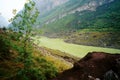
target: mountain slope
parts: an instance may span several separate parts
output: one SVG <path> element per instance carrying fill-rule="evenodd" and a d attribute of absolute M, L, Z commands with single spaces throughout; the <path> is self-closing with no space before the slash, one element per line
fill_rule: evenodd
<path fill-rule="evenodd" d="M 41 13 L 40 16 L 42 16 L 49 11 L 54 8 L 68 1 L 69 0 L 32 0 L 35 1 L 36 5 L 36 6 L 40 12 Z"/>
<path fill-rule="evenodd" d="M 108 27 L 112 28 L 116 27 L 114 28 L 119 29 L 119 24 L 120 26 L 119 20 L 120 14 L 119 16 L 120 9 L 119 11 L 120 6 L 118 5 L 120 5 L 120 1 L 119 0 L 115 0 L 115 1 L 108 4 L 103 3 L 105 4 L 104 5 L 97 7 L 98 5 L 95 7 L 92 8 L 97 8 L 93 11 L 94 10 L 89 10 L 89 7 L 87 11 L 87 9 L 82 11 L 75 11 L 75 10 L 74 8 L 75 13 L 71 14 L 68 14 L 62 18 L 58 19 L 50 19 L 51 22 L 48 21 L 47 23 L 50 23 L 45 25 L 47 26 L 42 28 L 46 29 L 44 30 L 48 32 L 52 31 L 50 32 L 54 31 L 52 32 L 56 31 L 56 32 L 65 30 L 69 31 L 67 30 L 75 30 L 82 29 L 87 27 L 88 29 L 88 27 L 91 28 L 91 27 L 98 28 L 98 29 L 101 28 L 108 28 Z M 69 11 L 72 12 L 74 11 Z M 112 22 L 114 23 L 111 23 Z"/>
<path fill-rule="evenodd" d="M 113 0 L 100 0 L 102 1 L 96 0 L 76 0 L 72 1 L 74 0 L 70 0 L 68 1 L 62 5 L 61 5 L 57 7 L 56 7 L 50 11 L 46 13 L 42 16 L 40 17 L 41 19 L 39 20 L 44 20 L 45 23 L 49 23 L 55 21 L 53 20 L 57 20 L 63 17 L 69 15 L 67 14 L 72 14 L 76 12 L 77 11 L 91 10 L 94 11 L 97 7 L 102 5 L 105 4 L 115 1 Z M 48 18 L 45 18 L 46 17 Z"/>
<path fill-rule="evenodd" d="M 52 37 L 60 37 L 64 38 L 66 42 L 74 43 L 84 45 L 94 46 L 109 47 L 116 48 L 120 48 L 120 37 L 119 39 L 120 31 L 119 33 L 120 29 L 120 1 L 118 0 L 105 0 L 101 1 L 97 0 L 76 0 L 74 1 L 70 0 L 61 6 L 57 7 L 48 14 L 47 14 L 44 19 L 44 16 L 39 19 L 41 21 L 41 25 L 45 25 L 39 29 L 43 31 L 45 36 Z M 62 8 L 65 13 L 62 15 Z M 47 21 L 45 24 L 45 20 Z M 59 16 L 60 14 L 61 16 Z"/>

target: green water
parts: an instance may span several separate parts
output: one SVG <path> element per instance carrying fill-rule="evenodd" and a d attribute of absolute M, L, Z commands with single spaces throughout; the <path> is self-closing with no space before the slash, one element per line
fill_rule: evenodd
<path fill-rule="evenodd" d="M 89 52 L 97 51 L 101 52 L 116 53 L 120 53 L 120 49 L 105 48 L 99 47 L 88 46 L 73 44 L 67 43 L 65 42 L 61 39 L 56 39 L 44 37 L 39 37 L 37 36 L 32 39 L 34 39 L 36 44 L 40 46 L 42 46 L 53 49 L 63 51 L 61 52 L 65 52 L 78 57 L 83 57 L 84 56 Z"/>

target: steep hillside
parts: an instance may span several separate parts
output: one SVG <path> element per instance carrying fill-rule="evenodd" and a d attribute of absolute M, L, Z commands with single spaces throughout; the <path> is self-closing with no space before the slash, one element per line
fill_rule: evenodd
<path fill-rule="evenodd" d="M 42 12 L 43 11 L 44 13 L 43 9 L 44 10 L 48 11 L 56 7 L 57 6 L 58 6 L 68 1 L 69 0 L 56 0 L 58 1 L 54 0 L 34 0 L 36 4 L 36 7 Z"/>
<path fill-rule="evenodd" d="M 70 30 L 76 30 L 86 28 L 92 28 L 90 27 L 100 29 L 105 28 L 109 28 L 107 27 L 112 28 L 119 29 L 119 20 L 120 14 L 119 16 L 119 11 L 120 5 L 119 7 L 120 1 L 118 0 L 113 1 L 115 2 L 107 3 L 105 4 L 100 6 L 96 4 L 97 5 L 92 7 L 86 8 L 88 5 L 89 4 L 85 5 L 83 6 L 85 7 L 79 7 L 79 8 L 84 10 L 79 11 L 78 8 L 73 9 L 71 12 L 74 10 L 76 10 L 71 14 L 66 14 L 66 16 L 64 16 L 64 17 L 60 19 L 56 19 L 56 21 L 54 21 L 55 19 L 53 20 L 51 19 L 49 20 L 54 22 L 45 25 L 45 27 L 43 27 L 47 33 L 47 31 L 49 32 L 56 31 L 56 32 L 65 30 L 69 31 Z M 94 10 L 90 10 L 89 8 L 95 8 Z M 64 9 L 68 9 L 70 7 L 66 8 Z M 76 5 L 75 2 L 74 5 Z M 47 17 L 50 15 L 46 16 Z"/>
<path fill-rule="evenodd" d="M 73 0 L 75 1 L 71 0 L 66 0 L 68 1 L 64 4 L 57 7 L 55 7 L 50 11 L 47 12 L 41 16 L 40 15 L 40 20 L 45 23 L 47 24 L 53 22 L 66 16 L 69 14 L 72 14 L 76 12 L 77 11 L 91 10 L 94 11 L 98 6 L 109 3 L 115 1 L 113 0 L 100 0 L 102 1 L 96 0 L 91 0 L 93 1 L 89 0 Z M 55 0 L 54 2 L 56 2 Z M 63 0 L 62 2 L 64 2 Z"/>
<path fill-rule="evenodd" d="M 44 16 L 44 14 L 45 14 L 56 7 L 68 1 L 69 0 L 32 0 L 35 1 L 36 5 L 36 6 L 40 12 L 41 13 L 40 16 Z"/>
<path fill-rule="evenodd" d="M 106 47 L 120 48 L 119 45 L 120 44 L 119 41 L 120 40 L 118 36 L 120 33 L 119 34 L 120 28 L 120 7 L 120 1 L 118 0 L 105 0 L 101 1 L 97 0 L 92 0 L 92 1 L 87 0 L 81 1 L 83 0 L 79 0 L 71 1 L 71 0 L 53 10 L 47 15 L 44 17 L 40 19 L 43 21 L 48 20 L 46 24 L 41 28 L 40 28 L 44 33 L 45 36 L 52 37 L 61 37 L 67 40 L 64 40 L 68 42 L 75 43 L 85 45 L 99 46 Z M 82 38 L 82 36 L 88 36 L 91 38 L 87 38 L 87 41 Z M 94 36 L 94 35 L 98 36 L 97 40 L 93 39 L 94 38 L 90 36 Z M 66 14 L 62 14 L 63 8 L 65 13 Z M 87 35 L 85 34 L 89 32 L 91 33 Z M 106 35 L 100 36 L 98 35 L 101 35 L 104 34 Z M 51 16 L 54 16 L 54 18 L 51 18 Z M 94 32 L 94 34 L 92 33 L 90 32 Z M 100 33 L 103 32 L 102 34 Z M 85 43 L 83 42 L 86 41 Z M 109 34 L 110 32 L 110 36 Z M 99 41 L 100 39 L 100 43 Z M 101 43 L 102 41 L 102 45 Z M 60 15 L 62 16 L 59 16 Z M 42 22 L 41 23 L 42 25 Z M 80 34 L 82 35 L 79 35 Z M 113 43 L 114 42 L 116 43 Z M 97 44 L 94 44 L 95 43 Z M 107 45 L 109 46 L 106 46 Z"/>

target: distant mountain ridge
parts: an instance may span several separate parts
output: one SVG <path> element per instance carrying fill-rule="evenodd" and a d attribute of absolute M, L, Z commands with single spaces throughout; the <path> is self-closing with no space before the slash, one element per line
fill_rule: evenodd
<path fill-rule="evenodd" d="M 118 26 L 119 21 L 117 21 L 119 16 L 119 10 L 120 6 L 118 5 L 120 5 L 120 1 L 118 0 L 73 0 L 75 1 L 70 0 L 69 1 L 59 6 L 58 6 L 55 8 L 44 14 L 43 16 L 39 16 L 38 22 L 39 20 L 41 24 L 39 25 L 40 27 L 44 25 L 46 25 L 46 26 L 46 30 L 44 26 L 43 29 L 47 31 L 51 31 L 49 30 L 50 28 L 55 31 L 57 30 L 57 31 L 63 28 L 64 28 L 64 31 L 66 27 L 66 30 L 71 28 L 72 29 L 79 29 L 87 27 L 99 26 L 97 27 L 101 26 L 102 27 L 100 28 L 105 27 L 109 26 L 107 27 L 115 26 L 118 27 L 119 25 Z M 110 21 L 109 20 L 111 20 L 113 16 L 115 16 L 117 20 L 114 20 L 112 24 L 108 22 Z M 106 24 L 102 23 L 105 22 L 106 22 Z M 100 25 L 97 24 L 99 23 Z M 49 28 L 48 30 L 47 28 Z M 99 18 L 100 17 L 102 18 Z M 109 16 L 109 19 L 108 18 Z M 115 22 L 116 21 L 118 22 Z M 116 25 L 117 23 L 117 26 Z"/>
<path fill-rule="evenodd" d="M 54 5 L 56 4 L 57 5 L 58 2 L 59 4 L 59 6 L 55 6 L 54 7 L 53 9 L 52 6 L 48 6 L 51 5 L 51 2 L 48 2 L 48 4 L 47 9 L 46 7 L 47 12 L 43 14 L 42 13 L 41 11 L 42 16 L 41 14 L 40 18 L 41 22 L 48 24 L 48 23 L 53 22 L 56 20 L 57 20 L 66 16 L 69 14 L 73 14 L 77 11 L 81 12 L 82 11 L 88 10 L 95 11 L 97 7 L 102 6 L 100 5 L 108 4 L 115 1 L 116 0 L 73 0 L 75 1 L 71 0 L 65 0 L 63 3 L 62 0 L 61 1 L 60 3 L 59 0 L 58 1 L 52 0 Z M 41 9 L 39 8 L 41 7 L 37 6 L 38 9 Z M 40 3 L 38 2 L 37 2 L 36 5 Z M 63 4 L 60 4 L 61 3 Z"/>

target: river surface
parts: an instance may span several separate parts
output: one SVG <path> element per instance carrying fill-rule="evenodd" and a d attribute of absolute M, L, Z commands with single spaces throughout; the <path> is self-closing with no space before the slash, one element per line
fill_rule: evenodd
<path fill-rule="evenodd" d="M 62 39 L 57 39 L 59 38 L 56 39 L 44 37 L 42 36 L 43 37 L 35 36 L 37 37 L 33 37 L 35 44 L 37 44 L 37 45 L 49 48 L 62 51 L 63 52 L 69 53 L 70 54 L 74 56 L 80 57 L 84 57 L 88 52 L 98 51 L 96 52 L 103 52 L 114 53 L 112 54 L 116 53 L 120 53 L 120 49 L 105 48 L 99 47 L 88 46 L 73 44 L 64 42 Z"/>

